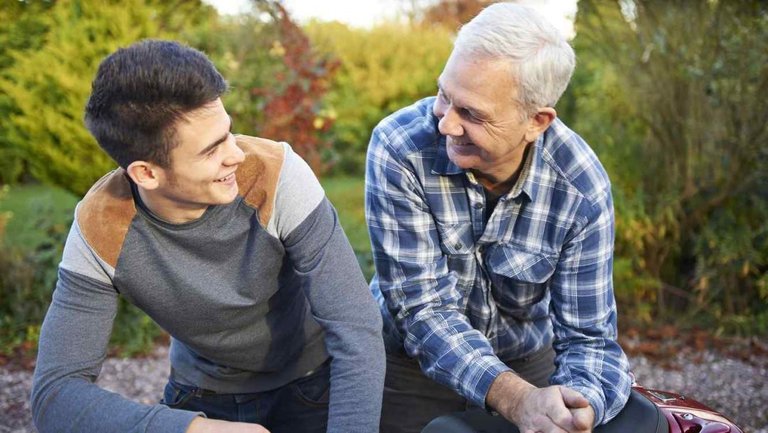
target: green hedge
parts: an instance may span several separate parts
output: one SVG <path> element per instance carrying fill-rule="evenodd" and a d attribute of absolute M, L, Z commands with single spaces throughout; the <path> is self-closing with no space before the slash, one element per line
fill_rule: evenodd
<path fill-rule="evenodd" d="M 312 23 L 306 27 L 306 31 L 318 51 L 334 56 L 340 60 L 340 68 L 336 73 L 330 90 L 324 99 L 328 112 L 336 120 L 328 133 L 333 144 L 331 160 L 334 164 L 334 173 L 359 175 L 364 173 L 366 149 L 373 127 L 387 115 L 424 97 L 436 94 L 436 81 L 452 48 L 451 34 L 441 27 L 410 27 L 404 24 L 385 24 L 369 29 L 354 29 L 339 23 Z"/>
<path fill-rule="evenodd" d="M 0 353 L 7 355 L 23 350 L 33 353 L 36 348 L 41 324 L 48 307 L 57 278 L 57 271 L 63 248 L 72 220 L 76 197 L 61 189 L 35 185 L 4 189 L 4 196 L 0 198 L 0 250 Z M 121 298 L 111 341 L 114 350 L 124 355 L 148 352 L 162 332 L 145 314 Z"/>

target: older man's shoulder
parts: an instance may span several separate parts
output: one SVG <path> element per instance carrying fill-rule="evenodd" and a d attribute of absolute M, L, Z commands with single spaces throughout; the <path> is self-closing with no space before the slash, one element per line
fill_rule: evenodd
<path fill-rule="evenodd" d="M 435 97 L 429 97 L 420 100 L 409 106 L 402 108 L 383 119 L 374 129 L 371 144 L 373 145 L 385 143 L 393 149 L 401 153 L 408 153 L 435 146 L 439 137 L 436 118 L 432 112 Z"/>
<path fill-rule="evenodd" d="M 542 159 L 566 182 L 591 201 L 603 196 L 610 188 L 610 182 L 607 173 L 595 152 L 585 140 L 557 118 L 545 133 L 542 145 Z"/>

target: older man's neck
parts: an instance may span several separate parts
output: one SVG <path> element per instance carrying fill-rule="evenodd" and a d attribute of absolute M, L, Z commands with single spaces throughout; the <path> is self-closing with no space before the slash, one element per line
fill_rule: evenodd
<path fill-rule="evenodd" d="M 519 178 L 521 169 L 518 169 L 508 178 L 501 180 L 484 175 L 480 173 L 474 173 L 477 180 L 486 190 L 497 196 L 501 196 L 505 195 L 512 190 Z"/>

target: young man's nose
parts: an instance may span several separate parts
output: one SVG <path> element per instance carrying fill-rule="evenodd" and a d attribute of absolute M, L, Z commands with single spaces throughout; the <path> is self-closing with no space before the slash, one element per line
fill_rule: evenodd
<path fill-rule="evenodd" d="M 231 137 L 226 144 L 227 148 L 227 155 L 223 161 L 224 165 L 236 165 L 241 163 L 245 160 L 245 155 L 242 149 L 238 146 L 234 137 Z"/>

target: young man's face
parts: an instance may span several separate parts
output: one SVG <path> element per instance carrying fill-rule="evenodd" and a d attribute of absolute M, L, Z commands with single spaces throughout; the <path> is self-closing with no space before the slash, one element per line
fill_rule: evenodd
<path fill-rule="evenodd" d="M 504 182 L 519 168 L 527 144 L 537 138 L 531 134 L 531 119 L 524 116 L 514 99 L 516 88 L 509 64 L 504 61 L 465 55 L 453 51 L 438 81 L 439 91 L 432 110 L 439 119 L 438 129 L 446 138 L 448 156 L 458 167 L 471 170 L 482 179 L 490 179 L 495 182 Z"/>
<path fill-rule="evenodd" d="M 154 204 L 162 209 L 152 210 L 158 212 L 160 216 L 174 222 L 189 220 L 199 217 L 211 205 L 227 204 L 233 201 L 238 193 L 235 171 L 244 159 L 244 152 L 236 145 L 234 136 L 230 133 L 231 121 L 220 99 L 216 100 L 189 114 L 176 125 L 176 139 L 178 144 L 170 153 L 171 167 L 159 169 L 162 178 L 157 188 L 151 194 L 155 197 Z"/>

